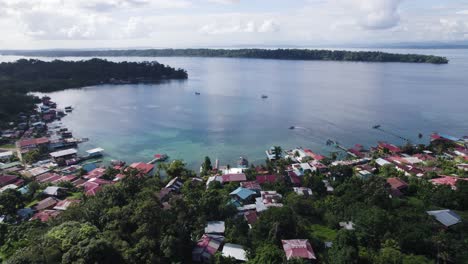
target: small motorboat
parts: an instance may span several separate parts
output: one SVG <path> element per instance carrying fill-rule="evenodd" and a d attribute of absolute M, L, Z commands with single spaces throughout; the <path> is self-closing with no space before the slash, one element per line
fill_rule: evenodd
<path fill-rule="evenodd" d="M 73 108 L 70 106 L 66 106 L 68 107 L 65 107 L 65 112 L 68 112 L 66 113 L 71 112 L 73 111 Z"/>
<path fill-rule="evenodd" d="M 290 126 L 289 129 L 291 130 L 295 129 L 295 126 Z"/>
<path fill-rule="evenodd" d="M 200 92 L 195 92 L 195 95 L 200 95 Z"/>
<path fill-rule="evenodd" d="M 378 129 L 382 126 L 380 125 L 377 125 L 373 126 L 373 129 Z"/>
<path fill-rule="evenodd" d="M 266 95 L 262 95 L 261 98 L 263 99 L 267 99 L 269 97 Z"/>

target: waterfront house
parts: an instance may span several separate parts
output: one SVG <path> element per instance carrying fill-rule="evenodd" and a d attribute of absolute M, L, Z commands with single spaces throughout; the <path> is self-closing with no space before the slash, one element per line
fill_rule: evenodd
<path fill-rule="evenodd" d="M 320 155 L 316 153 L 315 153 L 309 149 L 304 149 L 305 154 L 313 159 L 313 160 L 320 161 L 324 160 L 326 157 L 322 155 Z"/>
<path fill-rule="evenodd" d="M 93 148 L 95 149 L 87 150 L 86 152 L 89 158 L 94 158 L 99 157 L 103 155 L 104 149 L 100 148 Z"/>
<path fill-rule="evenodd" d="M 451 210 L 445 209 L 446 210 L 441 210 L 427 211 L 427 215 L 428 214 L 432 216 L 439 222 L 443 225 L 448 228 L 448 227 L 452 226 L 461 222 L 461 217 L 457 214 Z"/>
<path fill-rule="evenodd" d="M 55 162 L 56 162 L 60 159 L 62 159 L 66 160 L 75 158 L 77 155 L 78 150 L 73 148 L 71 149 L 62 150 L 50 153 L 50 155 Z"/>
<path fill-rule="evenodd" d="M 295 239 L 291 240 L 281 240 L 285 254 L 286 254 L 286 259 L 289 260 L 297 258 L 302 259 L 306 259 L 315 260 L 316 258 L 315 254 L 310 243 L 307 239 Z"/>
<path fill-rule="evenodd" d="M 405 191 L 407 190 L 408 186 L 408 184 L 399 178 L 393 177 L 394 178 L 389 178 L 387 179 L 387 183 L 389 184 L 391 189 L 391 193 L 393 197 L 397 197 L 402 196 Z"/>
<path fill-rule="evenodd" d="M 247 261 L 246 252 L 242 246 L 240 245 L 228 243 L 227 243 L 223 246 L 222 255 L 225 257 L 229 258 L 233 258 L 237 260 L 238 261 L 244 262 Z"/>
<path fill-rule="evenodd" d="M 397 154 L 402 152 L 402 150 L 398 147 L 395 145 L 384 142 L 378 142 L 378 150 L 384 153 L 388 153 L 387 152 L 394 154 Z"/>
<path fill-rule="evenodd" d="M 137 163 L 133 163 L 128 167 L 138 170 L 140 173 L 145 174 L 149 174 L 153 171 L 154 167 L 154 165 L 145 163 L 143 162 L 139 162 Z"/>
<path fill-rule="evenodd" d="M 224 237 L 219 235 L 214 235 L 204 234 L 197 243 L 195 247 L 192 252 L 192 260 L 195 262 L 204 263 L 208 263 L 220 248 L 224 240 Z"/>
<path fill-rule="evenodd" d="M 47 147 L 50 141 L 49 140 L 47 137 L 43 137 L 39 138 L 25 139 L 18 141 L 17 141 L 16 145 L 19 151 L 24 153 L 30 150 L 36 149 L 40 147 Z"/>

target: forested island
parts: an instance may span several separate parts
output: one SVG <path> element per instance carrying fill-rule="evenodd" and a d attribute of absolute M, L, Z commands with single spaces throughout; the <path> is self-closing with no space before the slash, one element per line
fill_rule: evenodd
<path fill-rule="evenodd" d="M 449 60 L 444 57 L 429 55 L 388 53 L 375 51 L 356 51 L 334 50 L 291 49 L 142 49 L 140 50 L 134 49 L 132 50 L 58 50 L 14 51 L 1 51 L 0 54 L 7 55 L 36 56 L 61 57 L 65 56 L 86 57 L 131 57 L 135 56 L 146 57 L 215 57 L 238 58 L 275 59 L 286 60 L 310 60 L 333 61 L 377 62 L 392 62 L 415 63 L 448 64 Z"/>
<path fill-rule="evenodd" d="M 29 92 L 49 92 L 73 88 L 103 84 L 146 83 L 156 83 L 164 80 L 177 79 L 188 79 L 187 71 L 181 69 L 177 69 L 155 62 L 120 62 L 118 63 L 100 59 L 96 59 L 77 61 L 70 61 L 56 60 L 48 62 L 32 59 L 22 59 L 15 62 L 10 62 L 0 63 L 0 120 L 4 120 L 13 115 L 32 108 L 38 99 L 28 94 Z"/>

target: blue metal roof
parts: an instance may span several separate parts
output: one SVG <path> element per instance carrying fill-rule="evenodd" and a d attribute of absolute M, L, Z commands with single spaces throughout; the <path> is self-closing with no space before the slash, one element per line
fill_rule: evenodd
<path fill-rule="evenodd" d="M 230 193 L 230 195 L 237 195 L 240 199 L 244 200 L 251 196 L 256 194 L 256 192 L 252 191 L 252 190 L 241 187 L 238 187 L 237 189 Z"/>

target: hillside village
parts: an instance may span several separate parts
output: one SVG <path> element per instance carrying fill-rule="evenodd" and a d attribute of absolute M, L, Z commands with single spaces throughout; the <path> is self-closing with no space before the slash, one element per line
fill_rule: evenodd
<path fill-rule="evenodd" d="M 185 168 L 183 161 L 177 160 L 155 164 L 143 162 L 127 164 L 123 161 L 101 162 L 106 150 L 99 148 L 82 151 L 77 146 L 88 139 L 75 138 L 60 122 L 72 108 L 59 110 L 50 97 L 44 97 L 36 112 L 23 114 L 1 131 L 0 164 L 0 257 L 8 263 L 22 263 L 38 256 L 49 256 L 47 263 L 54 263 L 58 258 L 63 263 L 188 263 L 435 263 L 462 263 L 467 260 L 468 236 L 468 137 L 456 137 L 433 133 L 428 145 L 413 145 L 409 143 L 401 146 L 380 142 L 369 148 L 359 145 L 343 150 L 344 159 L 319 154 L 310 149 L 300 147 L 288 150 L 275 146 L 267 150 L 265 164 L 251 164 L 243 157 L 235 166 L 223 165 L 206 157 L 197 173 Z M 39 249 L 33 239 L 38 239 L 48 245 Z M 89 230 L 81 235 L 77 235 L 76 230 Z"/>

